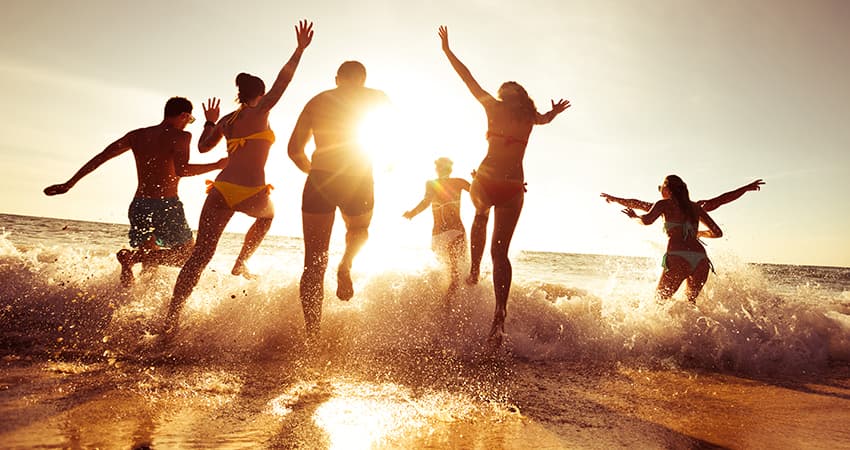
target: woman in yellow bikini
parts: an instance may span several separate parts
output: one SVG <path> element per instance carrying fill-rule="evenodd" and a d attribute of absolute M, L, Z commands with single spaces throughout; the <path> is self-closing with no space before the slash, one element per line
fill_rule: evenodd
<path fill-rule="evenodd" d="M 637 219 L 646 226 L 653 223 L 662 215 L 665 221 L 664 226 L 668 239 L 667 250 L 662 260 L 664 270 L 658 282 L 657 293 L 661 299 L 669 299 L 678 289 L 683 281 L 687 280 L 687 297 L 690 302 L 694 303 L 706 281 L 712 265 L 699 238 L 720 238 L 723 232 L 702 207 L 690 200 L 687 186 L 681 178 L 675 175 L 668 175 L 659 189 L 663 198 L 654 204 L 645 215 L 639 215 L 631 208 L 627 208 L 622 211 L 628 216 Z M 700 223 L 705 224 L 709 230 L 698 230 Z"/>
<path fill-rule="evenodd" d="M 508 250 L 524 201 L 524 176 L 522 163 L 529 136 L 534 126 L 548 123 L 571 105 L 567 100 L 552 101 L 552 109 L 543 115 L 539 113 L 523 87 L 515 82 L 505 82 L 499 89 L 497 99 L 483 89 L 473 77 L 470 71 L 454 54 L 449 47 L 447 27 L 441 26 L 438 33 L 442 44 L 442 48 L 450 63 L 470 91 L 483 106 L 487 117 L 488 130 L 486 136 L 489 144 L 487 154 L 475 173 L 470 192 L 476 211 L 470 234 L 471 252 L 471 265 L 468 283 L 477 283 L 479 276 L 479 268 L 486 239 L 486 230 L 491 207 L 495 209 L 491 249 L 493 265 L 493 280 L 496 305 L 493 321 L 488 340 L 494 348 L 501 345 L 503 335 L 507 301 L 512 280 L 512 270 L 508 256 Z"/>
<path fill-rule="evenodd" d="M 270 90 L 266 94 L 264 83 L 260 78 L 241 72 L 236 79 L 240 107 L 235 111 L 219 119 L 219 100 L 214 98 L 208 100 L 204 107 L 206 119 L 203 132 L 199 140 L 199 150 L 203 153 L 210 151 L 225 137 L 227 143 L 228 165 L 213 182 L 208 182 L 208 196 L 201 212 L 196 244 L 193 252 L 178 275 L 167 318 L 166 329 L 174 329 L 183 305 L 197 283 L 203 270 L 212 258 L 223 230 L 235 212 L 242 212 L 257 219 L 246 234 L 243 246 L 232 270 L 232 274 L 250 277 L 245 264 L 268 232 L 274 216 L 274 208 L 269 196 L 271 185 L 266 183 L 264 169 L 271 146 L 276 139 L 268 123 L 269 112 L 278 102 L 293 77 L 303 52 L 310 43 L 313 36 L 312 24 L 301 20 L 296 28 L 297 46 L 289 61 L 283 66 Z"/>

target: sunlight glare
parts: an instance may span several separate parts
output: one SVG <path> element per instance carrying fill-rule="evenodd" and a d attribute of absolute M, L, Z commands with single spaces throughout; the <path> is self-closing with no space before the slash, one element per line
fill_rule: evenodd
<path fill-rule="evenodd" d="M 412 399 L 410 390 L 393 383 L 370 383 L 334 382 L 333 386 L 334 396 L 317 408 L 313 416 L 313 421 L 329 435 L 331 449 L 352 448 L 370 448 L 376 445 L 385 444 L 393 439 L 415 430 L 427 428 L 432 421 L 450 422 L 473 413 L 476 409 L 467 398 L 443 394 L 431 394 L 419 399 Z"/>
<path fill-rule="evenodd" d="M 395 116 L 389 107 L 383 106 L 374 109 L 363 119 L 358 130 L 358 139 L 360 144 L 372 158 L 373 164 L 380 170 L 391 171 L 397 160 L 398 156 L 399 128 Z"/>

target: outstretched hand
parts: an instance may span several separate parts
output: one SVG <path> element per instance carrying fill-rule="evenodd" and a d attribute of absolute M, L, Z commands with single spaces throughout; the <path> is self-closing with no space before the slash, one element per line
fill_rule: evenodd
<path fill-rule="evenodd" d="M 66 193 L 72 187 L 67 183 L 58 184 L 52 185 L 44 189 L 44 193 L 49 196 L 57 195 Z"/>
<path fill-rule="evenodd" d="M 297 40 L 297 44 L 298 48 L 303 50 L 311 43 L 314 33 L 312 29 L 313 23 L 306 20 L 300 20 L 298 26 L 295 27 Z"/>
<path fill-rule="evenodd" d="M 438 32 L 438 34 L 441 40 L 442 48 L 443 52 L 448 52 L 449 50 L 448 31 L 446 26 L 440 26 Z"/>
<path fill-rule="evenodd" d="M 745 186 L 746 191 L 759 191 L 762 185 L 766 184 L 765 183 L 762 179 L 758 179 Z"/>
<path fill-rule="evenodd" d="M 559 114 L 571 106 L 570 102 L 568 100 L 560 99 L 557 103 L 553 100 L 551 100 L 552 110 L 555 114 Z"/>
<path fill-rule="evenodd" d="M 403 215 L 403 217 L 409 220 L 413 218 L 414 216 L 414 214 L 410 211 L 406 211 Z"/>
<path fill-rule="evenodd" d="M 625 208 L 622 212 L 631 218 L 637 218 L 638 216 L 635 211 L 631 208 Z"/>
<path fill-rule="evenodd" d="M 219 106 L 220 102 L 219 98 L 209 98 L 206 103 L 207 104 L 202 103 L 202 106 L 206 120 L 213 123 L 217 123 L 219 118 L 220 112 Z"/>
<path fill-rule="evenodd" d="M 603 197 L 607 203 L 610 203 L 614 201 L 614 200 L 613 196 L 610 195 L 605 193 L 601 193 L 599 197 Z"/>

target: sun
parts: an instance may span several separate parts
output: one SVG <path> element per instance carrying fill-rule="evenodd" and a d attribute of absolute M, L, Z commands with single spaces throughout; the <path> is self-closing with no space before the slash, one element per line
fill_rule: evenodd
<path fill-rule="evenodd" d="M 383 89 L 391 100 L 390 104 L 370 111 L 359 126 L 358 141 L 372 160 L 375 185 L 375 204 L 370 232 L 369 247 L 383 250 L 386 262 L 394 266 L 410 264 L 421 265 L 423 256 L 430 256 L 431 231 L 433 220 L 430 208 L 411 220 L 402 217 L 404 212 L 414 208 L 425 195 L 425 181 L 436 178 L 434 161 L 441 156 L 453 159 L 455 172 L 451 176 L 470 180 L 470 174 L 486 153 L 484 134 L 486 118 L 473 98 L 461 103 L 470 107 L 449 107 L 455 99 L 446 97 L 440 89 L 412 89 L 411 86 L 429 86 L 429 80 L 424 77 L 418 80 L 407 79 L 405 83 L 393 84 L 391 80 L 378 80 L 375 84 Z M 472 205 L 467 194 L 462 199 L 462 214 L 467 227 L 471 226 Z M 426 252 L 412 251 L 406 247 L 413 247 Z M 369 259 L 365 248 L 362 260 Z M 400 261 L 408 255 L 412 261 Z"/>

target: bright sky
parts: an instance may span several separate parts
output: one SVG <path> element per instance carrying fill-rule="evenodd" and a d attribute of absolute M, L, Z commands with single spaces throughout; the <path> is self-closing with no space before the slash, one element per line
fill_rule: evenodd
<path fill-rule="evenodd" d="M 391 151 L 376 155 L 376 207 L 372 241 L 430 244 L 429 212 L 409 222 L 400 215 L 419 201 L 438 155 L 455 159 L 455 176 L 467 176 L 485 155 L 486 117 L 441 53 L 437 26 L 447 24 L 453 49 L 485 89 L 494 94 L 502 81 L 515 80 L 524 85 L 544 113 L 551 98 L 568 98 L 574 105 L 551 124 L 534 129 L 525 158 L 528 193 L 512 249 L 660 256 L 665 242 L 660 223 L 644 228 L 598 197 L 600 192 L 655 201 L 664 175 L 677 173 L 688 183 L 693 200 L 708 198 L 762 177 L 767 186 L 711 213 L 726 235 L 709 243 L 709 252 L 735 255 L 744 261 L 850 266 L 850 150 L 850 82 L 850 3 L 842 0 L 652 1 L 609 0 L 445 1 L 214 1 L 8 0 L 0 17 L 0 92 L 3 108 L 0 178 L 0 212 L 123 223 L 136 185 L 132 157 L 128 154 L 107 163 L 62 197 L 44 197 L 42 188 L 68 179 L 81 165 L 127 131 L 160 122 L 165 100 L 176 94 L 192 99 L 198 121 L 186 129 L 193 134 L 192 162 L 212 162 L 225 154 L 224 145 L 203 156 L 194 147 L 203 125 L 202 101 L 211 96 L 221 97 L 223 114 L 235 108 L 235 74 L 244 71 L 261 76 L 269 86 L 295 47 L 294 25 L 303 17 L 315 21 L 315 37 L 270 121 L 278 137 L 267 166 L 277 213 L 272 233 L 300 237 L 300 194 L 305 178 L 286 157 L 286 143 L 298 112 L 310 97 L 333 86 L 335 70 L 343 60 L 356 59 L 367 65 L 368 86 L 384 90 L 393 99 L 395 123 L 390 126 Z M 191 226 L 197 227 L 206 176 L 183 179 L 180 191 Z M 231 222 L 230 231 L 244 231 L 251 222 L 243 216 Z M 472 223 L 472 203 L 464 196 L 466 226 Z"/>

